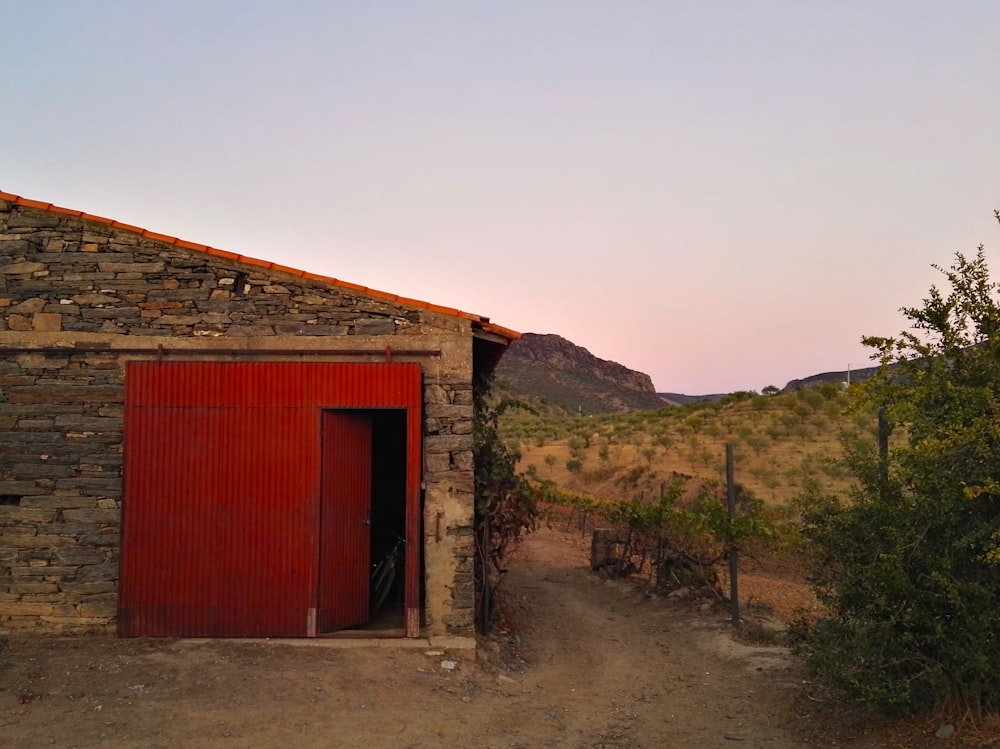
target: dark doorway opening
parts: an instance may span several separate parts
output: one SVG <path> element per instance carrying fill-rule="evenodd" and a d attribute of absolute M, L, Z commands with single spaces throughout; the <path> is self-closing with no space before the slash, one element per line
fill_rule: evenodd
<path fill-rule="evenodd" d="M 407 415 L 406 409 L 339 409 L 325 411 L 323 417 L 324 451 L 319 625 L 318 634 L 348 636 L 359 632 L 365 636 L 406 636 L 405 594 L 406 566 Z"/>
<path fill-rule="evenodd" d="M 402 637 L 405 617 L 404 605 L 406 516 L 406 411 L 402 409 L 388 409 L 371 412 L 373 428 L 372 441 L 371 565 L 372 571 L 369 630 L 398 631 Z"/>

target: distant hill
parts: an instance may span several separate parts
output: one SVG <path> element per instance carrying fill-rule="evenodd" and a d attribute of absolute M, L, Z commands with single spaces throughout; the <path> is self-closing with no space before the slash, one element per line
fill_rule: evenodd
<path fill-rule="evenodd" d="M 516 393 L 530 399 L 540 399 L 574 414 L 624 413 L 660 408 L 667 404 L 657 394 L 650 377 L 617 363 L 596 357 L 587 350 L 557 335 L 525 333 L 521 339 L 512 343 L 498 365 L 496 375 L 505 380 Z"/>
<path fill-rule="evenodd" d="M 656 392 L 650 376 L 614 362 L 596 357 L 586 349 L 554 334 L 525 333 L 521 339 L 511 344 L 497 368 L 497 376 L 506 381 L 515 394 L 530 400 L 538 400 L 573 414 L 627 413 L 661 408 L 666 405 L 682 406 L 699 402 L 719 402 L 726 393 L 694 395 L 670 392 Z M 879 371 L 877 366 L 849 370 L 825 372 L 789 381 L 779 393 L 789 393 L 830 382 L 857 383 L 869 379 Z"/>
<path fill-rule="evenodd" d="M 692 403 L 709 401 L 714 402 L 721 400 L 725 394 L 691 395 L 676 393 L 664 393 L 662 392 L 657 394 L 669 404 L 682 406 Z"/>
<path fill-rule="evenodd" d="M 780 392 L 784 393 L 793 392 L 802 388 L 816 386 L 829 382 L 835 382 L 855 384 L 871 378 L 880 370 L 878 366 L 864 368 L 840 371 L 829 372 L 812 375 L 801 379 L 790 380 Z"/>

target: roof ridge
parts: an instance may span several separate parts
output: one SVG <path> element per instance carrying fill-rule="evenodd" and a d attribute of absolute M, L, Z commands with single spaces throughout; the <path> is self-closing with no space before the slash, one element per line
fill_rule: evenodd
<path fill-rule="evenodd" d="M 115 220 L 23 197 L 0 190 L 0 200 L 19 206 L 77 217 L 85 220 L 108 225 L 117 229 L 134 233 L 146 238 L 202 253 L 293 275 L 309 280 L 317 281 L 403 305 L 468 320 L 488 332 L 494 333 L 510 340 L 515 340 L 521 337 L 520 333 L 490 322 L 489 317 L 462 311 L 456 308 L 447 307 L 386 292 L 330 277 L 312 273 L 261 259 L 255 258 L 162 234 Z"/>

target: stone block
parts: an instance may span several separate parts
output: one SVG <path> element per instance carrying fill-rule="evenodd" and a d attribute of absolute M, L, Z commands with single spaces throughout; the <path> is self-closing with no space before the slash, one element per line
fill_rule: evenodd
<path fill-rule="evenodd" d="M 340 325 L 317 325 L 304 324 L 300 325 L 275 325 L 275 332 L 281 335 L 324 336 L 342 336 L 348 334 L 348 328 Z"/>
<path fill-rule="evenodd" d="M 94 535 L 80 536 L 79 541 L 80 545 L 90 545 L 99 546 L 105 548 L 115 548 L 120 544 L 119 531 L 117 527 L 104 528 L 100 533 Z"/>
<path fill-rule="evenodd" d="M 0 266 L 0 275 L 31 275 L 46 270 L 46 266 L 42 263 L 27 261 L 23 261 L 10 264 L 4 266 Z"/>
<path fill-rule="evenodd" d="M 29 315 L 43 311 L 47 303 L 46 300 L 40 297 L 35 297 L 23 301 L 10 307 L 9 312 L 24 315 Z"/>
<path fill-rule="evenodd" d="M 0 545 L 14 545 L 27 549 L 50 548 L 54 549 L 76 544 L 76 538 L 58 535 L 28 535 L 27 533 L 15 532 L 5 528 L 0 538 Z M 24 530 L 22 525 L 18 530 Z"/>
<path fill-rule="evenodd" d="M 78 432 L 109 433 L 121 433 L 124 425 L 120 419 L 99 416 L 67 415 L 57 415 L 54 421 L 58 429 Z"/>
<path fill-rule="evenodd" d="M 98 264 L 99 270 L 103 273 L 126 273 L 133 272 L 146 275 L 151 274 L 162 273 L 165 269 L 165 263 L 161 262 L 102 262 Z"/>
<path fill-rule="evenodd" d="M 30 601 L 0 601 L 0 616 L 36 616 L 53 615 L 55 611 L 55 606 L 51 603 L 42 603 Z"/>
<path fill-rule="evenodd" d="M 29 387 L 12 389 L 8 397 L 8 402 L 20 404 L 47 404 L 95 403 L 122 400 L 124 393 L 123 386 L 111 386 L 97 387 L 62 383 L 57 385 L 47 386 L 34 385 Z"/>
<path fill-rule="evenodd" d="M 157 319 L 157 324 L 161 325 L 178 326 L 193 326 L 201 323 L 201 318 L 193 315 L 171 315 L 163 314 Z"/>
<path fill-rule="evenodd" d="M 58 631 L 88 633 L 93 632 L 101 632 L 112 629 L 112 617 L 90 617 L 74 616 L 70 617 L 46 616 L 40 617 L 38 621 L 47 626 L 44 628 Z"/>
<path fill-rule="evenodd" d="M 395 321 L 388 319 L 359 319 L 355 321 L 355 335 L 368 336 L 394 335 L 396 331 Z"/>
<path fill-rule="evenodd" d="M 38 487 L 33 481 L 7 480 L 0 480 L 0 494 L 9 495 L 18 495 L 22 497 L 21 502 L 23 506 L 29 506 L 25 504 L 29 497 L 48 494 L 46 490 Z M 0 440 L 1 446 L 4 440 Z"/>
<path fill-rule="evenodd" d="M 7 325 L 10 330 L 15 331 L 27 332 L 32 330 L 32 323 L 31 319 L 22 315 L 12 314 L 7 317 Z"/>
<path fill-rule="evenodd" d="M 38 548 L 24 548 L 19 550 L 17 554 L 17 560 L 19 564 L 35 565 L 40 564 L 48 564 L 52 557 L 52 549 L 44 547 Z"/>
<path fill-rule="evenodd" d="M 55 423 L 53 418 L 38 418 L 36 419 L 23 419 L 15 421 L 17 429 L 32 430 L 50 430 Z"/>
<path fill-rule="evenodd" d="M 74 496 L 54 496 L 50 494 L 35 496 L 23 496 L 21 500 L 21 507 L 63 509 L 74 509 L 97 508 L 97 500 L 92 497 Z"/>
<path fill-rule="evenodd" d="M 471 450 L 472 446 L 472 440 L 471 435 L 430 435 L 425 438 L 424 443 L 426 452 L 453 452 L 463 450 Z"/>
<path fill-rule="evenodd" d="M 60 588 L 59 584 L 52 582 L 22 582 L 9 585 L 9 592 L 25 595 L 37 594 L 58 593 Z"/>
<path fill-rule="evenodd" d="M 56 514 L 56 510 L 46 509 L 40 509 L 27 507 L 0 505 L 0 524 L 27 523 L 49 523 L 53 521 Z"/>
<path fill-rule="evenodd" d="M 80 476 L 69 479 L 61 479 L 56 482 L 56 490 L 79 494 L 83 493 L 109 496 L 121 496 L 121 479 L 115 476 L 104 478 L 92 476 Z"/>
<path fill-rule="evenodd" d="M 94 523 L 102 525 L 116 524 L 120 523 L 121 513 L 119 509 L 103 509 L 95 508 L 93 509 L 68 509 L 63 511 L 63 516 L 66 522 L 73 523 Z"/>
<path fill-rule="evenodd" d="M 58 583 L 57 587 L 60 591 L 77 595 L 90 595 L 102 593 L 111 593 L 115 591 L 115 582 L 111 581 L 93 582 L 78 582 L 65 581 Z"/>
<path fill-rule="evenodd" d="M 32 327 L 35 332 L 58 332 L 62 330 L 62 314 L 40 312 L 33 315 L 32 320 Z"/>
<path fill-rule="evenodd" d="M 450 430 L 452 434 L 459 435 L 472 434 L 474 429 L 474 422 L 470 418 L 469 420 L 459 421 L 452 424 Z"/>
<path fill-rule="evenodd" d="M 68 566 L 73 565 L 97 565 L 104 562 L 104 553 L 99 549 L 83 547 L 68 547 L 55 550 L 52 560 L 55 564 Z"/>
<path fill-rule="evenodd" d="M 86 617 L 108 617 L 115 616 L 117 612 L 117 595 L 114 593 L 106 593 L 88 597 L 80 602 L 78 609 L 80 615 Z"/>
<path fill-rule="evenodd" d="M 26 477 L 31 476 L 36 482 L 36 486 L 39 479 L 48 478 L 48 479 L 73 477 L 74 473 L 74 469 L 67 465 L 62 465 L 44 462 L 36 462 L 32 463 L 18 463 L 11 466 L 11 473 L 17 478 Z"/>
<path fill-rule="evenodd" d="M 120 301 L 118 297 L 107 294 L 97 293 L 86 293 L 72 296 L 72 301 L 78 305 L 92 306 L 108 304 L 114 304 Z"/>
<path fill-rule="evenodd" d="M 474 457 L 472 451 L 463 451 L 459 452 L 451 453 L 451 462 L 458 471 L 470 471 L 474 470 Z"/>
<path fill-rule="evenodd" d="M 100 582 L 118 580 L 118 567 L 117 563 L 105 563 L 102 564 L 80 567 L 75 578 L 77 582 Z"/>
<path fill-rule="evenodd" d="M 425 470 L 428 472 L 443 472 L 448 470 L 450 466 L 450 461 L 448 453 L 433 453 L 425 455 Z"/>

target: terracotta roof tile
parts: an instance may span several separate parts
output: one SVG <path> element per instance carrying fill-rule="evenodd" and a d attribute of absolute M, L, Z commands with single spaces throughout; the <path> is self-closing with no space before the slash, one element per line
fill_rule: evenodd
<path fill-rule="evenodd" d="M 114 228 L 139 234 L 143 233 L 144 229 L 136 226 L 117 221 L 112 221 L 111 224 Z M 86 214 L 82 214 L 82 218 L 88 218 Z"/>
<path fill-rule="evenodd" d="M 241 263 L 258 267 L 262 267 L 269 270 L 273 264 L 271 262 L 241 255 L 236 260 Z"/>
<path fill-rule="evenodd" d="M 271 270 L 290 274 L 300 276 L 300 277 L 304 276 L 304 272 L 301 270 L 292 268 L 276 263 L 272 263 L 270 267 Z"/>
<path fill-rule="evenodd" d="M 51 204 L 33 200 L 18 198 L 15 202 L 26 207 L 35 208 L 43 210 L 49 210 L 52 206 Z"/>
<path fill-rule="evenodd" d="M 510 340 L 520 339 L 521 334 L 490 322 L 488 317 L 472 314 L 455 309 L 372 289 L 361 285 L 284 266 L 271 262 L 249 257 L 228 251 L 209 247 L 205 245 L 150 231 L 139 227 L 114 220 L 21 197 L 13 194 L 0 191 L 0 200 L 20 206 L 61 214 L 75 216 L 85 220 L 110 225 L 119 230 L 135 233 L 145 238 L 245 264 L 276 271 L 323 283 L 377 298 L 390 300 L 405 306 L 420 308 L 435 313 L 467 319 L 483 330 Z"/>
<path fill-rule="evenodd" d="M 172 236 L 149 231 L 150 230 L 143 230 L 140 235 L 144 238 L 169 244 L 176 244 L 178 240 L 177 238 Z"/>
<path fill-rule="evenodd" d="M 349 290 L 367 294 L 369 290 L 368 288 L 360 285 L 344 281 L 333 279 L 328 279 L 335 283 L 338 286 Z"/>
<path fill-rule="evenodd" d="M 54 213 L 71 215 L 77 217 L 83 216 L 82 211 L 73 210 L 60 207 L 56 206 L 50 206 L 47 210 Z"/>
<path fill-rule="evenodd" d="M 307 280 L 312 280 L 316 281 L 329 282 L 331 279 L 320 275 L 308 272 L 303 272 L 301 277 Z"/>
<path fill-rule="evenodd" d="M 209 248 L 205 245 L 179 239 L 173 244 L 180 248 L 194 250 L 208 254 Z"/>
<path fill-rule="evenodd" d="M 236 261 L 240 259 L 239 254 L 206 246 L 205 249 L 206 254 L 213 256 Z"/>

